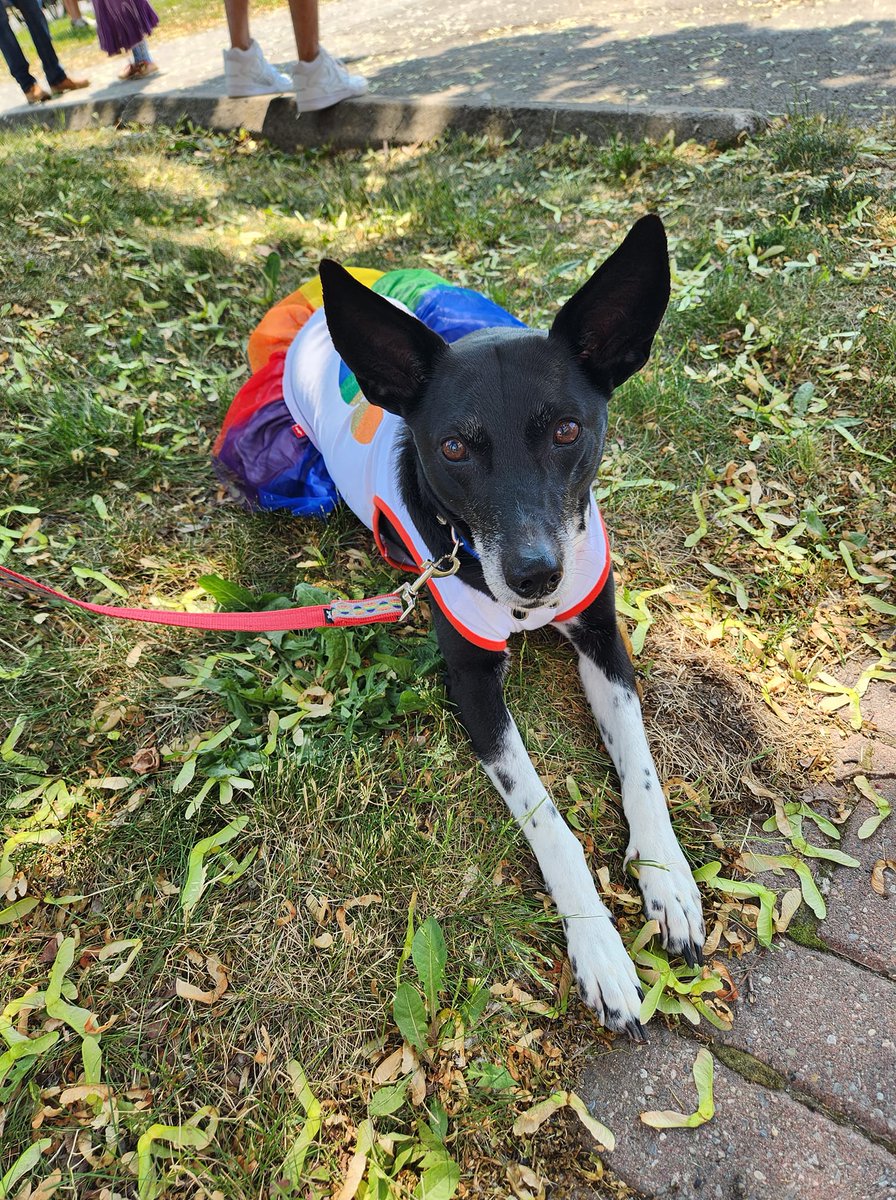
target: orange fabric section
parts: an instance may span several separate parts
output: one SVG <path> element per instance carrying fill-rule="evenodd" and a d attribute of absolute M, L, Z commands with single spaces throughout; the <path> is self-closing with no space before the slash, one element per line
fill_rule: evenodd
<path fill-rule="evenodd" d="M 286 351 L 296 335 L 315 310 L 300 289 L 279 302 L 266 313 L 250 337 L 247 350 L 251 370 L 254 374 L 263 368 L 275 352 Z"/>

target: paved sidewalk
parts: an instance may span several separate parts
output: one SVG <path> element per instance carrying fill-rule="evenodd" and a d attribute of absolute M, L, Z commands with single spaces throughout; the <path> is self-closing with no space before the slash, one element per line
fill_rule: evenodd
<path fill-rule="evenodd" d="M 893 872 L 885 872 L 886 895 L 880 895 L 871 888 L 871 870 L 878 860 L 896 860 L 896 816 L 885 819 L 872 837 L 859 841 L 856 830 L 874 809 L 863 799 L 845 827 L 840 848 L 861 861 L 858 869 L 837 867 L 829 878 L 818 872 L 828 908 L 826 920 L 802 926 L 801 944 L 789 936 L 777 937 L 773 948 L 728 965 L 740 994 L 731 1032 L 683 1026 L 672 1034 L 653 1021 L 647 1048 L 616 1044 L 611 1052 L 586 1059 L 579 1091 L 594 1112 L 617 1136 L 617 1149 L 604 1160 L 624 1181 L 649 1197 L 683 1200 L 892 1200 L 896 1195 L 896 889 Z M 896 685 L 876 681 L 861 702 L 865 724 L 861 735 L 835 735 L 835 769 L 826 797 L 858 798 L 851 779 L 862 773 L 896 806 Z M 708 1044 L 714 1056 L 716 1116 L 698 1129 L 657 1131 L 640 1122 L 640 1112 L 667 1108 L 688 1113 L 697 1107 L 691 1071 L 700 1043 Z M 783 875 L 767 881 L 780 890 L 796 881 Z"/>
<path fill-rule="evenodd" d="M 841 0 L 715 0 L 699 4 L 689 0 L 634 0 L 624 5 L 615 0 L 458 0 L 448 7 L 437 0 L 383 0 L 371 10 L 348 0 L 331 0 L 320 9 L 323 40 L 331 51 L 347 56 L 369 78 L 373 97 L 451 101 L 502 108 L 533 104 L 563 110 L 596 105 L 628 106 L 643 113 L 679 107 L 754 110 L 765 116 L 782 112 L 799 100 L 821 110 L 834 109 L 862 123 L 892 111 L 896 92 L 896 5 L 893 0 L 865 0 L 861 6 Z M 163 74 L 141 84 L 122 84 L 117 78 L 123 59 L 109 60 L 90 70 L 92 89 L 44 107 L 58 110 L 90 99 L 100 102 L 130 97 L 219 97 L 224 95 L 221 52 L 226 32 L 222 13 L 220 26 L 198 34 L 166 40 L 163 23 L 151 41 Z M 295 48 L 285 2 L 282 12 L 257 16 L 252 29 L 271 60 L 285 68 L 295 59 Z M 0 75 L 0 113 L 23 107 L 21 91 Z"/>

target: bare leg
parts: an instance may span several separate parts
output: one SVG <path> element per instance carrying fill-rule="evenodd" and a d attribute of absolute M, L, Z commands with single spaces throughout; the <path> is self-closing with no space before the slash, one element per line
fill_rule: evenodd
<path fill-rule="evenodd" d="M 248 0 L 224 0 L 224 4 L 231 45 L 232 49 L 248 50 L 251 40 L 248 11 Z"/>
<path fill-rule="evenodd" d="M 319 56 L 319 38 L 318 0 L 289 0 L 290 12 L 294 30 L 299 60 L 305 62 L 312 62 Z"/>

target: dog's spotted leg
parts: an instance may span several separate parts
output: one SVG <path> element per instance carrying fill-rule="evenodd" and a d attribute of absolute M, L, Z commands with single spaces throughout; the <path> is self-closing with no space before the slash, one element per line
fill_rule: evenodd
<path fill-rule="evenodd" d="M 581 847 L 550 798 L 527 753 L 518 729 L 504 703 L 502 686 L 507 654 L 480 649 L 467 642 L 434 610 L 438 639 L 448 667 L 448 689 L 484 768 L 523 831 L 537 859 L 547 887 L 563 920 L 571 963 L 581 995 L 609 1028 L 624 1031 L 639 1041 L 644 1035 L 638 1019 L 642 994 L 634 967 L 613 924 L 612 916 L 600 900 Z"/>
<path fill-rule="evenodd" d="M 560 627 L 578 649 L 581 678 L 604 743 L 616 767 L 620 779 L 623 807 L 631 834 L 625 863 L 638 859 L 638 879 L 647 917 L 659 921 L 663 943 L 671 953 L 681 954 L 690 965 L 702 962 L 702 949 L 705 937 L 700 897 L 689 866 L 674 834 L 666 802 L 646 739 L 632 666 L 616 625 L 612 576 L 596 601 L 578 617 Z"/>

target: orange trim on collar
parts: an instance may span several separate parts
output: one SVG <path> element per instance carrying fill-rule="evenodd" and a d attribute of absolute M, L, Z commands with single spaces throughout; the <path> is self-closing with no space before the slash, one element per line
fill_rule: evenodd
<path fill-rule="evenodd" d="M 394 568 L 420 574 L 422 561 L 411 538 L 396 515 L 380 497 L 374 495 L 373 534 L 377 547 L 387 563 Z M 464 626 L 446 605 L 443 599 L 433 585 L 433 581 L 429 581 L 428 586 L 430 594 L 446 618 L 464 638 L 482 649 L 501 652 L 507 649 L 507 641 L 494 641 L 483 638 Z M 386 517 L 400 537 L 405 547 L 416 565 L 412 567 L 408 564 L 398 564 L 388 556 L 379 528 L 379 521 L 382 516 Z"/>

